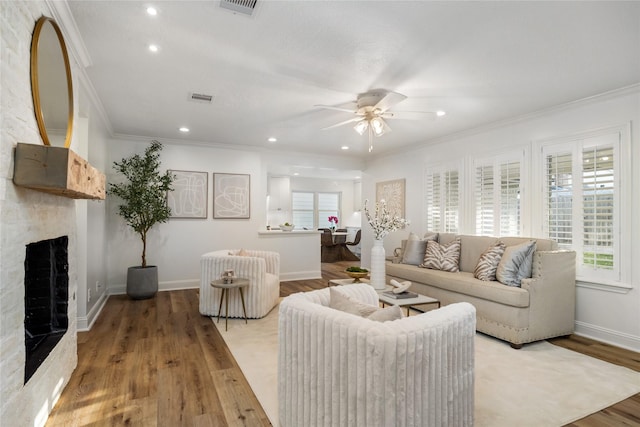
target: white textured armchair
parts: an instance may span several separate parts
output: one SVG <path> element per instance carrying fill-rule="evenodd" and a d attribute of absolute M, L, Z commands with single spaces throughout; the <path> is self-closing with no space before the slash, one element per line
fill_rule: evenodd
<path fill-rule="evenodd" d="M 222 250 L 206 253 L 201 256 L 201 274 L 199 310 L 201 314 L 209 316 L 218 316 L 221 289 L 213 288 L 210 284 L 212 280 L 219 279 L 225 270 L 233 270 L 236 277 L 247 278 L 251 282 L 244 292 L 247 318 L 262 318 L 276 305 L 279 299 L 279 284 L 280 256 L 278 252 L 251 250 L 245 250 L 246 255 L 228 255 L 232 253 L 236 254 L 239 250 Z M 232 292 L 229 296 L 229 317 L 244 317 L 242 305 L 239 294 Z"/>
<path fill-rule="evenodd" d="M 393 321 L 381 323 L 329 308 L 329 288 L 316 291 L 294 294 L 282 300 L 279 310 L 279 351 L 278 384 L 279 415 L 281 427 L 343 426 L 347 427 L 452 426 L 460 427 L 473 425 L 474 403 L 474 356 L 475 308 L 467 303 L 458 303 L 422 314 Z M 340 291 L 364 303 L 378 304 L 378 295 L 367 283 L 340 286 Z"/>

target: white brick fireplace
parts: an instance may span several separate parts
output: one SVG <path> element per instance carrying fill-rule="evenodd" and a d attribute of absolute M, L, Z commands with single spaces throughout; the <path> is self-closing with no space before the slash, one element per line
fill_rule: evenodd
<path fill-rule="evenodd" d="M 13 150 L 17 142 L 42 144 L 33 110 L 30 81 L 30 44 L 35 23 L 41 15 L 52 16 L 45 2 L 11 2 L 1 1 L 0 6 L 0 68 L 0 314 L 0 426 L 40 426 L 45 423 L 49 413 L 69 379 L 77 363 L 77 305 L 76 301 L 78 268 L 76 210 L 74 200 L 14 186 L 12 182 L 13 164 Z M 25 367 L 25 265 L 26 244 L 68 235 L 68 274 L 69 278 L 68 301 L 68 330 L 30 379 L 24 385 Z"/>

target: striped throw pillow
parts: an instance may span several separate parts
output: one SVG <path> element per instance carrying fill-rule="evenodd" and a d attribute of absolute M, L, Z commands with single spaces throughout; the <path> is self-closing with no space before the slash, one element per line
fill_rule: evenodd
<path fill-rule="evenodd" d="M 461 246 L 460 238 L 456 238 L 455 240 L 445 245 L 442 245 L 434 241 L 428 241 L 426 250 L 424 260 L 420 267 L 451 272 L 459 272 L 459 262 Z"/>

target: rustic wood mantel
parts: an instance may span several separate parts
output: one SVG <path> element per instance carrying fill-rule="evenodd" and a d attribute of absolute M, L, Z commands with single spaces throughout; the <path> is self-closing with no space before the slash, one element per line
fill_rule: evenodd
<path fill-rule="evenodd" d="M 22 143 L 18 143 L 15 150 L 13 183 L 16 185 L 40 191 L 75 199 L 90 199 L 105 200 L 105 175 L 92 166 L 84 159 L 68 148 Z"/>

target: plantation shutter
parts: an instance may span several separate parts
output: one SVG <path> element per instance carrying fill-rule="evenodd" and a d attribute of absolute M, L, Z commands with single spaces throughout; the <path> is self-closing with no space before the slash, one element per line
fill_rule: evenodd
<path fill-rule="evenodd" d="M 425 175 L 425 205 L 427 216 L 426 221 L 428 231 L 458 232 L 459 210 L 459 172 L 456 170 L 437 170 L 435 171 L 428 171 Z"/>
<path fill-rule="evenodd" d="M 441 191 L 440 178 L 441 174 L 437 172 L 433 173 L 428 173 L 426 177 L 425 188 L 425 197 L 427 217 L 426 220 L 427 230 L 432 231 L 439 231 L 441 224 Z"/>
<path fill-rule="evenodd" d="M 494 178 L 493 165 L 482 166 L 476 167 L 475 182 L 476 208 L 476 234 L 485 235 L 495 235 L 494 228 Z"/>
<path fill-rule="evenodd" d="M 520 235 L 520 161 L 506 161 L 498 159 L 490 159 L 476 162 L 475 171 L 475 192 L 476 234 L 483 235 L 490 235 L 515 236 Z"/>
<path fill-rule="evenodd" d="M 444 231 L 450 233 L 454 233 L 458 231 L 459 203 L 459 176 L 458 171 L 448 171 L 444 173 L 444 195 L 445 193 L 444 202 Z"/>
<path fill-rule="evenodd" d="M 499 234 L 503 236 L 520 236 L 520 162 L 511 162 L 509 163 L 504 163 L 500 165 L 500 227 Z"/>
<path fill-rule="evenodd" d="M 584 224 L 583 225 L 583 264 L 596 269 L 610 270 L 614 268 L 614 197 L 615 191 L 614 168 L 614 154 L 612 146 L 601 148 L 590 148 L 583 150 L 582 160 L 583 178 L 582 187 Z"/>
<path fill-rule="evenodd" d="M 546 215 L 547 219 L 546 224 L 546 233 L 548 237 L 556 241 L 560 247 L 571 248 L 573 241 L 572 237 L 573 223 L 573 213 L 572 156 L 570 152 L 562 152 L 564 153 L 548 154 L 545 159 L 546 169 L 545 173 L 546 179 L 545 193 L 546 207 Z"/>
<path fill-rule="evenodd" d="M 620 268 L 617 254 L 620 246 L 619 225 L 619 172 L 616 159 L 619 159 L 620 133 L 615 132 L 542 147 L 545 161 L 546 183 L 545 189 L 546 213 L 545 233 L 551 238 L 557 241 L 561 248 L 576 250 L 578 276 L 590 280 L 620 280 Z"/>

